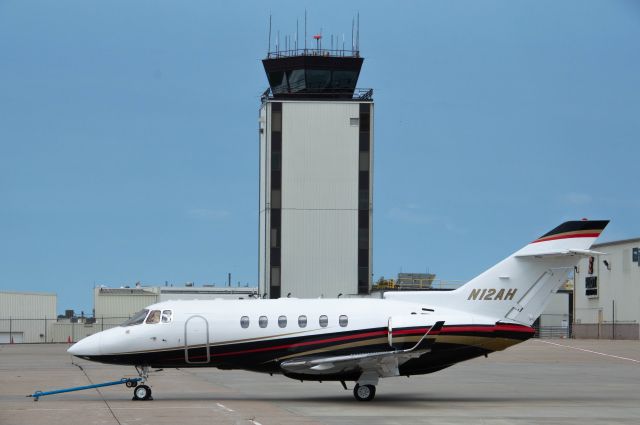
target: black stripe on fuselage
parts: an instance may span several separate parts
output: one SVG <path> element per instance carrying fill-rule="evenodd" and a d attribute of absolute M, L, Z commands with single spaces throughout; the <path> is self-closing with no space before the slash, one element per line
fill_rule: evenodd
<path fill-rule="evenodd" d="M 190 361 L 203 363 L 186 363 L 185 347 L 175 347 L 167 350 L 90 356 L 82 356 L 83 358 L 104 363 L 128 365 L 148 365 L 155 368 L 186 367 L 217 367 L 223 369 L 242 369 L 274 373 L 281 372 L 279 365 L 282 360 L 309 355 L 320 357 L 348 354 L 387 351 L 391 350 L 387 342 L 387 328 L 373 328 L 367 329 L 316 335 L 308 335 L 257 341 L 234 342 L 209 346 L 210 361 L 206 363 L 206 346 L 189 347 L 188 353 Z M 505 329 L 492 325 L 453 325 L 443 327 L 440 332 L 429 335 L 426 342 L 431 346 L 431 352 L 408 362 L 402 367 L 401 374 L 429 373 L 457 362 L 482 355 L 492 351 L 480 347 L 479 339 L 486 341 L 495 338 L 511 341 L 507 346 L 529 339 L 533 334 L 530 327 L 509 326 Z M 394 349 L 402 349 L 412 347 L 429 328 L 420 327 L 394 329 Z M 323 380 L 331 380 L 323 376 Z"/>

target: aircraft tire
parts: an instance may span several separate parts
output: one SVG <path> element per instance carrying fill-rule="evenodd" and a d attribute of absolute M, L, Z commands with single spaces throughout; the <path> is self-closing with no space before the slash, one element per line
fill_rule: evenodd
<path fill-rule="evenodd" d="M 354 397 L 359 401 L 371 401 L 375 397 L 376 389 L 375 385 L 362 385 L 356 384 L 353 391 Z"/>
<path fill-rule="evenodd" d="M 148 386 L 144 385 L 138 385 L 134 390 L 134 395 L 133 400 L 147 400 L 151 399 L 151 390 Z"/>

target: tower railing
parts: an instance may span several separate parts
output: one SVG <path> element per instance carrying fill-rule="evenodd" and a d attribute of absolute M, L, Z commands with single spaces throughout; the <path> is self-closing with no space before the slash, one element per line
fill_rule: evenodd
<path fill-rule="evenodd" d="M 297 49 L 279 50 L 272 52 L 268 52 L 266 59 L 272 59 L 302 56 L 312 56 L 335 57 L 342 57 L 359 58 L 360 54 L 359 50 L 337 49 L 328 49 L 317 48 L 313 49 Z"/>
<path fill-rule="evenodd" d="M 290 99 L 301 99 L 319 97 L 330 97 L 333 95 L 341 100 L 345 100 L 345 95 L 349 95 L 351 91 L 350 89 L 343 89 L 333 88 L 313 90 L 312 89 L 293 92 L 291 91 L 285 91 L 274 94 L 270 86 L 265 90 L 261 96 L 261 101 L 264 102 L 275 98 Z M 362 101 L 373 100 L 373 88 L 355 88 L 349 100 Z"/>

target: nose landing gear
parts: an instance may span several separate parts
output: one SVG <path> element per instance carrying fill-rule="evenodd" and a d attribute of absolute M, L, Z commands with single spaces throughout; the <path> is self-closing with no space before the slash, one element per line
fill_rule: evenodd
<path fill-rule="evenodd" d="M 153 400 L 152 395 L 151 397 L 152 392 L 150 387 L 145 384 L 148 378 L 150 370 L 149 366 L 135 366 L 136 370 L 141 378 L 140 385 L 130 385 L 127 383 L 127 387 L 134 387 L 134 394 L 132 400 L 136 401 L 149 400 Z"/>

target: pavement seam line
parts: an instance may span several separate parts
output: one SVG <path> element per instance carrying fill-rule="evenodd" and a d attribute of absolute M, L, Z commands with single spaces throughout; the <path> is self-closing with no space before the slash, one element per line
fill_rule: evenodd
<path fill-rule="evenodd" d="M 104 397 L 99 388 L 95 388 L 98 393 L 107 407 L 109 411 L 115 420 L 118 424 L 118 425 L 122 425 L 121 423 L 115 414 L 108 402 Z M 73 362 L 71 363 L 76 366 L 83 372 L 87 379 L 90 383 L 92 385 L 94 384 L 82 366 Z"/>
<path fill-rule="evenodd" d="M 599 352 L 593 350 L 585 349 L 573 346 L 560 344 L 548 341 L 536 340 L 539 342 L 553 345 L 561 347 L 568 348 L 581 351 L 600 355 L 629 361 L 637 363 L 640 363 L 640 360 L 633 359 L 625 357 Z"/>

